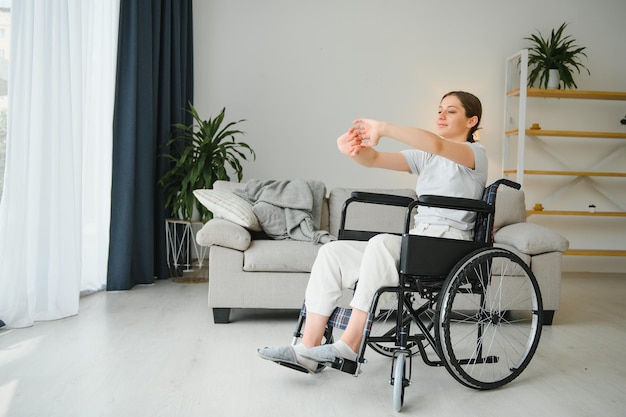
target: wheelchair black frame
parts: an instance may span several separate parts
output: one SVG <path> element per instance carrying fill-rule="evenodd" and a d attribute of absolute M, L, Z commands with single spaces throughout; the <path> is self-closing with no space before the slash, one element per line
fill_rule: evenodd
<path fill-rule="evenodd" d="M 414 200 L 408 197 L 362 192 L 356 192 L 343 204 L 339 239 L 359 240 L 364 241 L 382 232 L 351 230 L 345 228 L 348 206 L 355 202 L 393 206 L 406 207 L 403 236 L 402 252 L 413 253 L 408 246 L 415 244 L 437 245 L 444 242 L 447 246 L 452 241 L 456 248 L 451 256 L 449 251 L 434 263 L 438 265 L 426 274 L 417 275 L 406 272 L 415 270 L 414 265 L 409 256 L 401 256 L 399 275 L 399 285 L 380 288 L 375 294 L 369 311 L 368 320 L 356 361 L 339 358 L 326 365 L 358 377 L 362 364 L 366 363 L 365 354 L 366 348 L 377 343 L 392 343 L 387 356 L 393 357 L 391 379 L 393 385 L 395 362 L 397 357 L 402 354 L 408 359 L 409 376 L 402 381 L 402 402 L 404 393 L 403 388 L 410 382 L 412 367 L 412 356 L 418 352 L 426 365 L 438 367 L 446 366 L 450 372 L 450 366 L 444 362 L 442 348 L 437 339 L 438 335 L 433 335 L 433 327 L 437 325 L 435 315 L 426 321 L 420 317 L 429 311 L 440 310 L 436 305 L 442 298 L 441 291 L 447 276 L 457 271 L 457 266 L 465 259 L 474 255 L 479 255 L 493 247 L 493 238 L 492 233 L 495 214 L 495 192 L 500 185 L 506 185 L 518 190 L 521 185 L 506 179 L 501 179 L 490 185 L 485 191 L 493 193 L 493 202 L 451 197 L 427 195 Z M 477 223 L 481 222 L 486 231 L 481 235 L 484 240 L 474 241 L 453 241 L 449 239 L 432 238 L 409 234 L 414 209 L 419 205 L 477 212 Z M 395 293 L 397 297 L 395 324 L 384 336 L 371 336 L 371 329 L 380 298 L 384 293 Z M 492 363 L 493 357 L 482 357 L 482 346 L 476 358 L 458 361 L 457 364 L 480 363 Z M 294 336 L 294 344 L 301 335 L 301 331 L 304 321 L 305 312 L 304 306 Z M 541 310 L 541 296 L 531 271 L 526 267 L 535 288 L 534 294 L 538 297 L 539 310 Z M 325 337 L 326 343 L 333 343 L 332 326 L 327 326 Z M 425 301 L 417 308 L 413 307 L 416 294 Z M 533 311 L 541 328 L 542 311 Z M 426 350 L 429 345 L 437 357 L 433 361 Z M 420 331 L 411 334 L 410 327 L 413 322 Z M 482 327 L 478 325 L 478 339 L 482 336 Z M 485 292 L 481 291 L 481 306 L 485 296 Z M 470 385 L 455 376 L 462 384 Z M 540 328 L 536 337 L 537 343 L 540 333 Z M 534 343 L 530 357 L 536 347 Z M 471 387 L 483 389 L 477 385 Z M 514 254 L 516 260 L 521 261 Z M 377 351 L 381 353 L 379 345 Z"/>

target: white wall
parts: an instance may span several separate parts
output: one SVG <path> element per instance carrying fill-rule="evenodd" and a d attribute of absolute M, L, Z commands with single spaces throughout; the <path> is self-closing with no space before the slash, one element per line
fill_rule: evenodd
<path fill-rule="evenodd" d="M 460 89 L 472 92 L 481 98 L 484 109 L 481 138 L 488 150 L 491 180 L 501 177 L 501 147 L 503 123 L 504 60 L 510 55 L 529 44 L 522 39 L 537 30 L 545 34 L 565 21 L 570 22 L 566 32 L 588 49 L 590 76 L 583 74 L 576 79 L 580 89 L 626 91 L 626 2 L 622 0 L 535 0 L 513 1 L 481 0 L 474 1 L 378 0 L 311 1 L 287 0 L 200 0 L 194 2 L 195 104 L 201 115 L 207 117 L 226 107 L 228 120 L 248 119 L 241 127 L 248 133 L 244 138 L 257 152 L 257 161 L 245 164 L 245 177 L 265 179 L 314 178 L 324 181 L 328 186 L 413 187 L 415 179 L 409 175 L 362 168 L 350 162 L 336 150 L 335 139 L 358 117 L 371 117 L 427 128 L 433 128 L 439 98 L 449 90 Z M 387 141 L 380 148 L 386 150 L 402 149 L 395 142 Z M 616 267 L 626 270 L 620 259 Z"/>

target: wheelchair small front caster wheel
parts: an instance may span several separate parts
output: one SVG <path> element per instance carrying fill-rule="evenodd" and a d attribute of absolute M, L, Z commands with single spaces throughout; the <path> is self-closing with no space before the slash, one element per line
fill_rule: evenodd
<path fill-rule="evenodd" d="M 404 387 L 409 383 L 405 380 L 406 370 L 406 359 L 407 355 L 401 353 L 395 357 L 393 373 L 393 407 L 396 412 L 401 411 L 403 405 L 404 399 Z"/>

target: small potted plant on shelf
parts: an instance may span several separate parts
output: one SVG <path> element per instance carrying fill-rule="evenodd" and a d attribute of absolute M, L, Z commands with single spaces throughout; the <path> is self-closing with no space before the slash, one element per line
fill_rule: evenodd
<path fill-rule="evenodd" d="M 193 193 L 194 189 L 211 189 L 216 180 L 231 180 L 226 166 L 229 165 L 237 176 L 239 182 L 243 176 L 243 168 L 240 159 L 247 160 L 249 155 L 254 160 L 256 156 L 254 151 L 247 143 L 234 140 L 236 135 L 246 133 L 233 127 L 244 120 L 230 122 L 223 126 L 225 114 L 225 107 L 217 117 L 204 120 L 199 116 L 193 105 L 189 103 L 189 112 L 193 118 L 193 123 L 189 125 L 179 124 L 173 124 L 173 137 L 165 143 L 164 147 L 172 151 L 161 156 L 171 161 L 172 165 L 161 178 L 159 182 L 163 189 L 166 207 L 172 216 L 188 221 L 192 219 L 195 210 L 199 213 L 201 222 L 205 222 L 211 218 L 212 214 L 198 202 Z"/>
<path fill-rule="evenodd" d="M 581 70 L 586 70 L 590 76 L 590 72 L 580 59 L 583 57 L 588 58 L 584 51 L 587 47 L 582 47 L 574 44 L 575 40 L 570 35 L 564 36 L 563 33 L 568 23 L 563 23 L 557 30 L 552 30 L 548 38 L 544 38 L 540 32 L 539 32 L 523 39 L 531 41 L 532 45 L 529 49 L 529 66 L 534 65 L 528 77 L 529 86 L 532 86 L 537 79 L 539 79 L 539 86 L 543 88 L 578 88 L 572 76 L 575 69 L 580 74 Z"/>

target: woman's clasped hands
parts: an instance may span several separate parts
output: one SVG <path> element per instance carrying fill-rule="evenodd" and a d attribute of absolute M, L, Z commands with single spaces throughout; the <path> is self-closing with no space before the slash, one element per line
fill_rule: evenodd
<path fill-rule="evenodd" d="M 359 118 L 354 121 L 353 124 L 348 131 L 338 138 L 338 147 L 341 152 L 349 156 L 357 156 L 362 148 L 367 147 L 373 147 L 377 145 L 381 137 L 380 131 L 381 122 L 370 119 Z"/>

